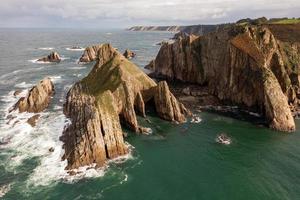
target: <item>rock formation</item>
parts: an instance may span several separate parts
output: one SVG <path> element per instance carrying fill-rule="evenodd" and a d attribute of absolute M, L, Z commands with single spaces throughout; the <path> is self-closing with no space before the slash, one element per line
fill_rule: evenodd
<path fill-rule="evenodd" d="M 217 96 L 220 100 L 232 102 L 234 104 L 241 105 L 258 112 L 263 115 L 270 127 L 277 130 L 290 132 L 295 130 L 295 125 L 290 106 L 298 107 L 300 92 L 300 81 L 299 71 L 300 67 L 299 44 L 299 38 L 296 37 L 295 31 L 291 32 L 284 31 L 277 27 L 273 27 L 267 26 L 234 26 L 202 36 L 192 36 L 180 37 L 172 44 L 164 44 L 161 48 L 155 60 L 150 63 L 146 68 L 154 70 L 152 76 L 196 84 L 208 87 L 210 94 Z M 287 40 L 283 41 L 278 35 L 284 38 L 293 38 L 292 42 Z M 294 34 L 295 37 L 287 36 L 287 34 Z M 275 29 L 276 34 L 273 33 Z"/>
<path fill-rule="evenodd" d="M 128 49 L 126 49 L 123 55 L 124 57 L 128 59 L 133 59 L 131 58 L 135 57 L 136 54 L 130 50 Z"/>
<path fill-rule="evenodd" d="M 39 62 L 60 62 L 61 60 L 61 58 L 57 52 L 51 52 L 50 55 L 47 56 L 42 58 L 38 59 Z"/>
<path fill-rule="evenodd" d="M 157 84 L 137 67 L 118 52 L 110 44 L 104 44 L 98 49 L 97 56 L 97 62 L 92 70 L 87 77 L 74 85 L 67 94 L 66 103 L 64 107 L 64 112 L 71 122 L 65 129 L 61 138 L 65 144 L 65 153 L 64 158 L 68 160 L 68 164 L 67 169 L 73 169 L 78 167 L 95 163 L 99 166 L 103 165 L 107 159 L 111 159 L 127 153 L 128 149 L 124 141 L 121 127 L 121 123 L 137 133 L 149 132 L 146 128 L 139 126 L 136 115 L 139 112 L 142 116 L 146 115 L 145 108 L 150 101 L 154 101 L 157 112 L 160 117 L 169 121 L 184 122 L 185 116 L 188 112 L 182 104 L 177 101 L 170 91 L 166 83 L 164 82 Z"/>
<path fill-rule="evenodd" d="M 31 89 L 26 97 L 24 97 L 20 98 L 18 102 L 14 105 L 13 110 L 19 110 L 19 112 L 26 112 L 37 113 L 42 111 L 47 108 L 50 102 L 51 98 L 51 97 L 54 93 L 54 86 L 50 78 L 46 78 L 42 80 L 39 83 Z"/>
<path fill-rule="evenodd" d="M 86 63 L 91 62 L 96 60 L 98 51 L 102 46 L 101 44 L 98 45 L 90 46 L 86 48 L 83 54 L 79 60 L 79 62 Z"/>

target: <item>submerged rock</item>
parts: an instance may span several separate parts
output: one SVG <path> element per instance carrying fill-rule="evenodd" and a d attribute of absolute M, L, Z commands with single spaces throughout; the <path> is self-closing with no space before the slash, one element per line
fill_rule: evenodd
<path fill-rule="evenodd" d="M 13 94 L 15 97 L 22 93 L 22 91 L 20 90 L 16 90 Z"/>
<path fill-rule="evenodd" d="M 289 32 L 283 31 L 277 27 L 273 28 L 276 34 L 276 38 L 267 26 L 233 26 L 202 36 L 186 35 L 178 37 L 176 41 L 172 44 L 163 44 L 155 60 L 150 63 L 147 68 L 153 70 L 152 76 L 189 83 L 196 84 L 207 87 L 210 94 L 214 95 L 222 101 L 228 101 L 234 104 L 242 105 L 250 109 L 254 109 L 265 118 L 270 127 L 277 130 L 290 132 L 295 130 L 295 123 L 289 105 L 299 106 L 297 97 L 300 97 L 300 81 L 299 77 L 300 58 L 299 54 L 300 50 L 300 41 L 295 42 L 296 37 L 292 37 L 293 42 L 285 41 Z M 294 36 L 297 30 L 293 29 Z M 183 91 L 188 94 L 187 90 Z M 278 39 L 282 36 L 282 40 Z"/>
<path fill-rule="evenodd" d="M 87 77 L 76 83 L 67 94 L 66 103 L 64 107 L 64 113 L 70 119 L 71 124 L 67 125 L 63 133 L 62 139 L 65 144 L 65 153 L 64 158 L 68 160 L 68 164 L 67 169 L 73 169 L 78 167 L 95 163 L 99 166 L 104 165 L 105 161 L 116 157 L 128 153 L 128 148 L 124 140 L 120 122 L 138 134 L 150 131 L 143 127 L 139 126 L 136 114 L 136 110 L 143 116 L 145 116 L 145 108 L 150 101 L 154 101 L 157 112 L 162 119 L 181 122 L 185 121 L 184 115 L 188 112 L 183 105 L 176 100 L 169 90 L 165 82 L 157 84 L 135 65 L 118 52 L 109 44 L 104 44 L 98 49 L 97 58 L 97 62 L 92 70 Z"/>
<path fill-rule="evenodd" d="M 35 86 L 30 90 L 26 97 L 24 97 L 20 98 L 18 102 L 14 105 L 13 110 L 19 110 L 19 112 L 28 112 L 37 113 L 42 111 L 48 107 L 49 103 L 50 103 L 51 97 L 54 93 L 54 86 L 50 78 L 46 78 L 42 80 Z"/>
<path fill-rule="evenodd" d="M 61 59 L 60 55 L 56 52 L 51 52 L 50 55 L 49 55 L 46 57 L 44 57 L 37 60 L 40 62 L 60 62 L 61 60 Z"/>
<path fill-rule="evenodd" d="M 36 125 L 36 123 L 40 116 L 41 115 L 37 114 L 33 116 L 28 119 L 27 122 L 29 124 L 33 127 L 37 126 Z"/>
<path fill-rule="evenodd" d="M 131 58 L 135 57 L 136 54 L 130 50 L 128 49 L 126 49 L 123 55 L 124 57 L 128 59 L 133 59 Z"/>

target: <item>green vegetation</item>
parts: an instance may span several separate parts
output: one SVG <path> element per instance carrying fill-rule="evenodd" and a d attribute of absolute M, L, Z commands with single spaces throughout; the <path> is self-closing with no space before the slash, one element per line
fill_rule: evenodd
<path fill-rule="evenodd" d="M 291 19 L 283 19 L 276 21 L 270 22 L 270 24 L 295 24 L 300 23 L 300 19 L 293 18 Z"/>
<path fill-rule="evenodd" d="M 252 19 L 248 18 L 244 19 L 242 19 L 236 22 L 237 25 L 245 26 L 246 25 L 253 25 L 270 24 L 295 24 L 300 23 L 300 18 L 272 18 L 268 20 L 266 17 L 260 17 L 262 18 Z"/>

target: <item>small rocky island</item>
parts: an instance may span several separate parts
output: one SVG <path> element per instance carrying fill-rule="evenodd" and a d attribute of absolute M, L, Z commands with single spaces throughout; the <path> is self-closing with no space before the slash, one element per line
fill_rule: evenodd
<path fill-rule="evenodd" d="M 12 108 L 10 112 L 17 110 L 21 113 L 25 112 L 34 113 L 38 113 L 44 111 L 49 105 L 51 101 L 51 97 L 53 96 L 55 92 L 54 90 L 54 86 L 50 78 L 45 78 L 42 80 L 36 85 L 31 88 L 28 93 L 25 97 L 21 97 L 17 102 Z M 31 117 L 26 121 L 33 127 L 36 125 L 36 121 L 38 120 L 40 116 L 39 114 L 35 114 L 35 115 Z M 9 118 L 14 118 L 11 114 Z M 14 93 L 16 94 L 19 92 L 17 91 Z"/>
<path fill-rule="evenodd" d="M 121 123 L 133 131 L 139 134 L 148 134 L 148 128 L 140 126 L 137 119 L 137 113 L 145 118 L 146 114 L 145 109 L 148 106 L 154 106 L 159 117 L 166 120 L 181 123 L 186 121 L 186 116 L 189 112 L 184 105 L 179 102 L 170 91 L 166 81 L 156 83 L 134 64 L 127 59 L 109 44 L 103 44 L 86 49 L 82 60 L 88 61 L 93 60 L 97 61 L 91 72 L 85 78 L 73 85 L 67 95 L 64 110 L 65 115 L 69 118 L 71 123 L 66 126 L 61 139 L 64 143 L 65 154 L 64 157 L 68 162 L 67 169 L 73 169 L 94 163 L 98 166 L 103 166 L 107 160 L 128 153 L 128 148 L 124 140 Z"/>
<path fill-rule="evenodd" d="M 300 67 L 300 24 L 285 25 L 283 24 L 237 24 L 200 36 L 181 34 L 172 44 L 164 43 L 155 59 L 146 68 L 153 70 L 152 77 L 190 84 L 194 84 L 195 87 L 202 88 L 208 93 L 212 95 L 225 104 L 243 106 L 247 110 L 259 113 L 265 120 L 267 125 L 276 130 L 287 132 L 295 131 L 295 124 L 293 116 L 297 114 L 300 103 L 300 75 L 299 71 Z"/>
<path fill-rule="evenodd" d="M 57 63 L 61 61 L 61 59 L 60 55 L 56 52 L 51 52 L 48 56 L 41 58 L 36 61 L 41 62 L 55 62 Z"/>

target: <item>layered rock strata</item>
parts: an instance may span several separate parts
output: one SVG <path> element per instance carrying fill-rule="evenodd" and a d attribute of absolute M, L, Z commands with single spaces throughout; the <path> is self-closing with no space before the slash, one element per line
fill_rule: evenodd
<path fill-rule="evenodd" d="M 54 93 L 54 86 L 50 78 L 46 78 L 42 80 L 28 92 L 27 96 L 25 97 L 20 98 L 16 104 L 14 105 L 13 110 L 19 110 L 19 112 L 24 112 L 37 113 L 42 111 L 48 107 L 51 100 L 51 97 Z"/>
<path fill-rule="evenodd" d="M 105 161 L 127 153 L 128 149 L 123 138 L 121 123 L 137 133 L 142 133 L 146 131 L 146 128 L 139 126 L 137 119 L 136 113 L 146 116 L 145 108 L 148 102 L 153 101 L 157 112 L 160 117 L 167 120 L 177 122 L 185 122 L 185 116 L 188 112 L 182 104 L 178 102 L 169 90 L 165 82 L 157 84 L 137 67 L 118 52 L 110 44 L 104 44 L 98 49 L 97 56 L 97 62 L 92 70 L 87 77 L 74 85 L 70 90 L 67 95 L 64 111 L 65 115 L 69 118 L 71 123 L 65 128 L 62 138 L 65 144 L 65 153 L 64 158 L 68 160 L 68 164 L 67 169 L 73 169 L 78 167 L 95 163 L 99 166 L 105 165 Z"/>
<path fill-rule="evenodd" d="M 298 106 L 300 94 L 299 87 L 299 70 L 300 66 L 299 51 L 299 43 L 294 41 L 292 42 L 282 41 L 273 35 L 272 31 L 266 26 L 232 26 L 232 27 L 202 36 L 192 36 L 180 37 L 172 44 L 163 44 L 155 60 L 150 63 L 146 68 L 154 70 L 152 76 L 185 82 L 197 84 L 208 87 L 210 94 L 217 96 L 221 101 L 229 101 L 235 104 L 245 106 L 250 109 L 254 109 L 264 116 L 270 127 L 277 130 L 289 132 L 295 130 L 295 125 L 290 106 Z"/>

